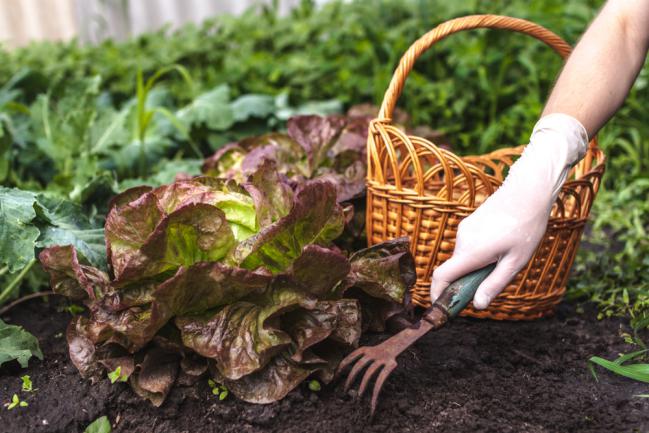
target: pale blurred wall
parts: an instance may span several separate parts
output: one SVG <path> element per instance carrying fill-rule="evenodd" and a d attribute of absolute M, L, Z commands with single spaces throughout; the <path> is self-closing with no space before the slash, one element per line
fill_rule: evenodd
<path fill-rule="evenodd" d="M 74 0 L 0 0 L 0 42 L 7 46 L 11 47 L 24 45 L 31 40 L 54 39 L 71 39 L 77 32 L 77 25 Z"/>
<path fill-rule="evenodd" d="M 222 13 L 240 13 L 254 4 L 271 3 L 272 0 L 0 0 L 0 43 L 9 48 L 24 45 L 33 40 L 67 40 L 77 36 L 84 42 L 96 42 L 106 38 L 123 39 L 146 31 L 155 30 L 166 24 L 175 28 L 189 21 L 199 22 L 209 17 Z M 300 0 L 279 0 L 280 10 L 284 13 L 299 3 Z M 316 0 L 318 4 L 328 0 Z"/>

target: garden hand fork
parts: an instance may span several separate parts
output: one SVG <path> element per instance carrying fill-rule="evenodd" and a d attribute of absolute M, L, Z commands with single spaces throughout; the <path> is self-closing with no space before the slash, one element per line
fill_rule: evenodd
<path fill-rule="evenodd" d="M 401 331 L 378 345 L 361 347 L 349 354 L 338 367 L 337 374 L 353 362 L 357 361 L 351 370 L 345 384 L 345 393 L 358 375 L 367 365 L 368 367 L 362 379 L 358 393 L 359 398 L 363 395 L 372 377 L 379 371 L 373 391 L 371 402 L 371 417 L 374 414 L 379 394 L 386 379 L 397 366 L 396 358 L 405 350 L 430 331 L 439 329 L 444 326 L 449 319 L 454 317 L 465 308 L 474 295 L 481 282 L 492 272 L 497 264 L 491 264 L 461 278 L 450 284 L 433 304 L 424 313 L 419 321 L 412 326 Z"/>

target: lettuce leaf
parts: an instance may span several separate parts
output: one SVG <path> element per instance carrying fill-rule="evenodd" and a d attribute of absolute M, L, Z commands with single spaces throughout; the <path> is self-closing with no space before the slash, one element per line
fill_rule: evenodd
<path fill-rule="evenodd" d="M 246 190 L 252 198 L 254 202 L 258 220 L 261 227 L 265 227 L 286 216 L 291 209 L 293 201 L 293 191 L 288 183 L 276 170 L 276 166 L 273 160 L 264 160 L 257 171 L 250 176 L 244 186 Z"/>
<path fill-rule="evenodd" d="M 288 273 L 296 283 L 305 291 L 319 297 L 326 297 L 337 283 L 345 278 L 349 273 L 351 266 L 347 258 L 340 252 L 330 248 L 323 247 L 313 244 L 309 244 L 304 247 L 301 254 L 292 265 Z M 328 270 L 323 273 L 323 269 Z"/>
<path fill-rule="evenodd" d="M 310 181 L 302 186 L 296 191 L 293 206 L 288 215 L 271 225 L 263 229 L 259 233 L 240 244 L 235 248 L 232 257 L 234 263 L 248 269 L 263 267 L 275 273 L 286 270 L 297 257 L 301 255 L 303 247 L 310 244 L 328 245 L 341 234 L 344 227 L 344 219 L 342 209 L 336 200 L 335 186 L 329 182 L 317 181 Z"/>
<path fill-rule="evenodd" d="M 286 354 L 282 354 L 273 358 L 266 367 L 237 380 L 231 380 L 218 374 L 216 376 L 217 380 L 222 383 L 235 395 L 245 401 L 260 404 L 271 403 L 282 399 L 293 389 L 317 370 L 319 366 L 326 364 L 324 360 L 317 359 L 318 363 L 314 362 L 310 364 L 299 364 L 290 360 Z"/>
<path fill-rule="evenodd" d="M 255 297 L 255 302 L 250 299 L 229 304 L 214 314 L 208 314 L 198 317 L 177 317 L 176 324 L 181 331 L 183 344 L 205 357 L 214 359 L 221 375 L 231 380 L 235 380 L 260 369 L 265 366 L 272 357 L 287 348 L 291 342 L 289 335 L 278 327 L 278 316 L 301 305 L 314 304 L 314 300 L 307 298 L 304 294 L 285 288 L 270 288 L 264 296 Z"/>
<path fill-rule="evenodd" d="M 324 162 L 328 152 L 335 143 L 336 140 L 340 135 L 346 123 L 342 117 L 336 116 L 323 117 L 314 115 L 312 116 L 296 116 L 289 119 L 287 123 L 288 135 L 301 146 L 307 158 L 309 171 L 307 177 L 311 178 L 315 171 Z"/>
<path fill-rule="evenodd" d="M 107 291 L 109 283 L 109 279 L 107 274 L 96 268 L 80 264 L 76 249 L 70 245 L 65 246 L 56 246 L 43 250 L 38 257 L 42 265 L 49 271 L 50 277 L 50 284 L 54 292 L 68 297 L 74 300 L 80 300 L 88 297 L 94 299 Z"/>
<path fill-rule="evenodd" d="M 183 266 L 189 266 L 198 262 L 211 261 L 217 261 L 225 257 L 235 243 L 233 233 L 225 218 L 225 214 L 220 209 L 208 204 L 197 203 L 186 205 L 177 209 L 162 219 L 138 250 L 134 251 L 120 272 L 117 284 L 122 284 L 144 278 L 154 277 L 169 271 L 174 271 Z"/>
<path fill-rule="evenodd" d="M 351 270 L 348 278 L 354 286 L 358 287 L 372 297 L 398 303 L 402 302 L 408 288 L 416 283 L 416 276 L 413 257 L 408 250 L 409 242 L 407 237 L 396 238 L 356 252 L 350 256 Z"/>

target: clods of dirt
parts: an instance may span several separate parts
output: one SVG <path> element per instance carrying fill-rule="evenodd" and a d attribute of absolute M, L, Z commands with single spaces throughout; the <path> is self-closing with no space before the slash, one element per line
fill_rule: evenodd
<path fill-rule="evenodd" d="M 370 421 L 368 400 L 357 401 L 353 391 L 343 394 L 342 383 L 327 386 L 317 393 L 310 391 L 305 384 L 292 392 L 282 401 L 268 405 L 251 405 L 232 398 L 222 401 L 211 394 L 206 379 L 191 387 L 176 386 L 162 407 L 156 408 L 134 395 L 125 383 L 112 384 L 106 379 L 94 385 L 80 377 L 68 358 L 64 330 L 70 318 L 69 313 L 58 312 L 54 298 L 48 303 L 36 299 L 17 307 L 3 319 L 23 326 L 38 337 L 45 357 L 44 361 L 32 360 L 24 371 L 14 362 L 0 368 L 0 402 L 8 402 L 15 392 L 30 404 L 27 408 L 0 409 L 0 431 L 13 433 L 30 432 L 82 432 L 91 421 L 103 415 L 109 416 L 114 432 L 142 433 L 185 432 L 319 432 L 496 432 L 500 433 L 599 432 L 649 432 L 649 400 L 633 396 L 649 392 L 649 386 L 600 371 L 599 382 L 595 381 L 587 366 L 587 360 L 592 354 L 612 358 L 629 349 L 618 335 L 621 322 L 615 320 L 597 321 L 593 311 L 578 315 L 570 305 L 561 305 L 555 317 L 532 322 L 504 322 L 458 319 L 441 331 L 429 334 L 399 358 L 399 365 L 385 385 L 375 418 Z M 35 391 L 30 393 L 21 392 L 21 375 L 30 374 Z M 377 343 L 388 336 L 375 334 L 365 339 L 365 343 Z"/>

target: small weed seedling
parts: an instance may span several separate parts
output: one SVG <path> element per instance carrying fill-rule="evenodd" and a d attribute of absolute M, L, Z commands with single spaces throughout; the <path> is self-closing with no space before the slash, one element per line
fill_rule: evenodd
<path fill-rule="evenodd" d="M 308 384 L 308 388 L 313 392 L 319 392 L 321 389 L 321 384 L 316 380 L 311 380 Z"/>
<path fill-rule="evenodd" d="M 17 394 L 14 394 L 10 403 L 5 403 L 5 408 L 6 406 L 7 410 L 11 410 L 15 408 L 16 407 L 27 407 L 28 405 L 27 401 L 22 401 L 18 396 Z"/>
<path fill-rule="evenodd" d="M 214 380 L 210 379 L 208 381 L 208 385 L 210 386 L 212 394 L 218 396 L 219 400 L 221 401 L 225 400 L 228 396 L 229 392 L 226 386 L 219 384 L 217 384 Z"/>
<path fill-rule="evenodd" d="M 33 384 L 31 380 L 29 375 L 25 375 L 21 377 L 22 383 L 22 391 L 27 392 L 31 392 L 37 390 L 33 388 Z"/>
<path fill-rule="evenodd" d="M 108 377 L 113 385 L 117 381 L 121 382 L 125 382 L 129 379 L 127 375 L 122 375 L 121 368 L 119 365 L 115 370 L 108 373 Z"/>

